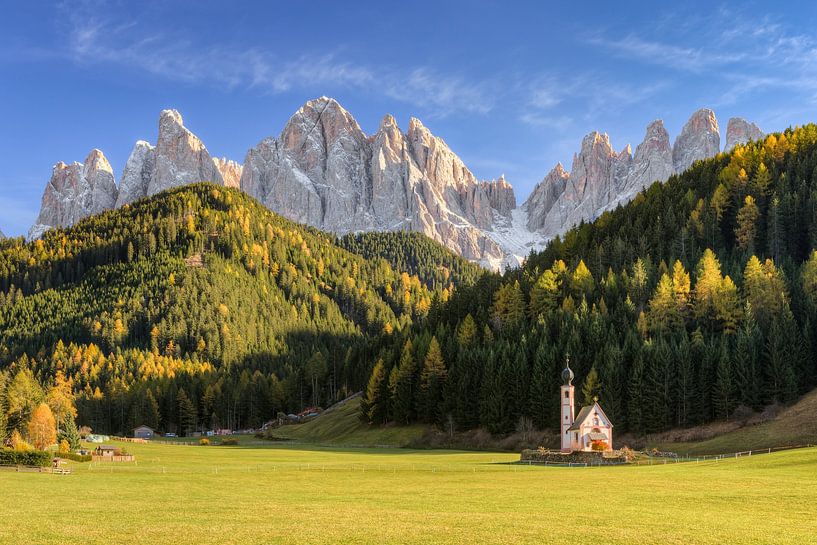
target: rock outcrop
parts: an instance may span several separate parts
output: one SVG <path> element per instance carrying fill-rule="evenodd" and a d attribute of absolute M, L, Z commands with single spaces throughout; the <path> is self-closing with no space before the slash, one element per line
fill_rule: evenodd
<path fill-rule="evenodd" d="M 43 194 L 40 212 L 36 221 L 29 233 L 29 238 L 39 238 L 47 230 L 53 227 L 69 227 L 85 217 L 113 208 L 116 202 L 118 192 L 111 167 L 101 150 L 93 149 L 82 164 L 75 162 L 69 165 L 59 161 L 53 168 L 51 177 Z"/>
<path fill-rule="evenodd" d="M 689 168 L 695 161 L 712 157 L 720 151 L 720 134 L 717 120 L 713 111 L 705 108 L 696 111 L 682 129 L 673 146 L 673 164 L 675 172 L 682 172 Z"/>
<path fill-rule="evenodd" d="M 672 153 L 669 136 L 661 120 L 655 120 L 647 126 L 645 138 L 636 148 L 634 156 L 632 169 L 629 173 L 626 185 L 626 196 L 631 197 L 655 181 L 663 181 L 669 178 L 674 172 Z"/>
<path fill-rule="evenodd" d="M 412 230 L 424 233 L 469 259 L 491 263 L 500 262 L 504 256 L 502 248 L 483 231 L 491 228 L 495 215 L 509 214 L 516 205 L 512 190 L 505 180 L 481 183 L 441 139 L 433 135 L 419 120 L 411 118 L 407 133 L 402 133 L 392 115 L 384 117 L 375 135 L 367 136 L 352 116 L 333 99 L 322 97 L 307 103 L 292 116 L 279 137 L 268 137 L 247 152 L 240 187 L 271 209 L 291 219 L 340 234 L 364 230 Z"/>
<path fill-rule="evenodd" d="M 218 171 L 221 176 L 226 187 L 236 188 L 240 188 L 240 180 L 242 175 L 243 167 L 241 164 L 223 157 L 219 158 L 213 158 L 213 161 Z"/>
<path fill-rule="evenodd" d="M 647 126 L 645 137 L 632 155 L 628 146 L 616 154 L 607 136 L 594 131 L 584 138 L 580 152 L 574 156 L 572 171 L 568 173 L 559 165 L 536 187 L 522 207 L 527 215 L 527 227 L 547 239 L 560 234 L 583 221 L 591 221 L 605 211 L 627 203 L 646 187 L 656 181 L 664 182 L 673 174 L 683 172 L 696 161 L 715 156 L 719 151 L 720 136 L 717 119 L 711 110 L 701 109 L 692 115 L 671 147 L 668 134 L 661 120 L 654 121 Z M 756 137 L 757 126 L 731 121 L 734 141 Z"/>
<path fill-rule="evenodd" d="M 632 151 L 629 145 L 616 153 L 607 135 L 593 131 L 583 139 L 580 151 L 574 155 L 570 173 L 558 163 L 534 189 L 522 206 L 517 207 L 513 188 L 504 177 L 480 182 L 455 153 L 416 118 L 411 118 L 404 133 L 391 115 L 385 115 L 375 133 L 367 136 L 350 113 L 332 98 L 322 97 L 305 103 L 290 119 L 279 135 L 266 138 L 248 151 L 243 165 L 224 158 L 212 158 L 201 140 L 185 127 L 181 115 L 173 109 L 161 112 L 156 146 L 139 140 L 128 157 L 118 190 L 109 164 L 96 149 L 83 165 L 58 163 L 44 194 L 42 211 L 29 236 L 36 237 L 51 226 L 68 226 L 88 215 L 128 203 L 180 185 L 204 181 L 238 187 L 274 211 L 296 221 L 339 234 L 361 231 L 410 230 L 424 233 L 466 258 L 497 268 L 520 263 L 530 251 L 541 249 L 550 238 L 627 202 L 656 180 L 662 182 L 696 162 L 719 153 L 720 135 L 714 112 L 703 108 L 692 115 L 672 145 L 661 119 L 648 124 L 643 141 Z M 757 126 L 737 117 L 727 123 L 726 149 L 764 136 Z"/>
<path fill-rule="evenodd" d="M 726 141 L 724 151 L 730 151 L 737 145 L 764 138 L 765 135 L 757 125 L 749 122 L 742 118 L 734 117 L 729 119 L 727 127 Z"/>
<path fill-rule="evenodd" d="M 222 168 L 231 178 L 231 182 L 237 187 L 236 177 L 240 180 L 240 166 L 226 159 L 216 160 L 212 158 L 201 140 L 184 126 L 182 116 L 175 110 L 163 110 L 160 115 L 157 143 L 155 147 L 141 140 L 136 143 L 127 161 L 121 178 L 119 196 L 116 205 L 120 206 L 174 187 L 205 181 L 225 185 L 225 180 L 221 173 Z"/>
<path fill-rule="evenodd" d="M 557 164 L 534 189 L 530 196 L 523 205 L 528 211 L 527 223 L 526 225 L 529 230 L 536 231 L 541 230 L 544 226 L 544 222 L 554 205 L 559 199 L 565 190 L 569 174 L 563 167 L 561 163 Z"/>
<path fill-rule="evenodd" d="M 510 217 L 512 210 L 516 208 L 516 200 L 513 188 L 506 180 L 503 174 L 498 179 L 484 182 L 481 183 L 483 191 L 487 194 L 490 207 L 496 212 L 505 217 Z"/>
<path fill-rule="evenodd" d="M 120 182 L 118 199 L 115 205 L 118 207 L 148 196 L 148 190 L 154 167 L 155 159 L 155 148 L 146 141 L 138 140 L 135 145 L 125 165 Z"/>
<path fill-rule="evenodd" d="M 201 140 L 184 127 L 182 117 L 176 110 L 163 110 L 160 115 L 158 140 L 154 152 L 155 157 L 150 181 L 147 190 L 148 196 L 179 186 L 205 181 L 223 185 L 224 182 L 215 164 Z"/>

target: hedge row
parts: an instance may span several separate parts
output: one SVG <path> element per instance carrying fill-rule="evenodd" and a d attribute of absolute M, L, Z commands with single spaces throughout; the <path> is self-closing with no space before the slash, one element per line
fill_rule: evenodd
<path fill-rule="evenodd" d="M 52 457 L 51 453 L 44 451 L 17 451 L 10 449 L 0 449 L 0 465 L 11 466 L 21 465 L 24 466 L 32 466 L 47 467 L 50 463 Z"/>
<path fill-rule="evenodd" d="M 93 459 L 91 454 L 86 454 L 84 455 L 73 452 L 58 452 L 57 455 L 59 458 L 66 459 L 78 462 L 89 462 Z"/>

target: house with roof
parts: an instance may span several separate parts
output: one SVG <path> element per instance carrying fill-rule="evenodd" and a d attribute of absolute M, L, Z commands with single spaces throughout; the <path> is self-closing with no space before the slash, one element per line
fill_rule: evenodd
<path fill-rule="evenodd" d="M 140 425 L 133 430 L 133 437 L 146 440 L 154 438 L 155 432 L 152 428 L 144 425 Z"/>
<path fill-rule="evenodd" d="M 562 373 L 563 384 L 560 388 L 561 408 L 561 448 L 562 452 L 583 451 L 612 451 L 613 439 L 613 425 L 600 406 L 596 397 L 593 404 L 582 407 L 576 416 L 574 406 L 574 387 L 572 383 L 575 373 L 569 368 L 569 357 Z"/>

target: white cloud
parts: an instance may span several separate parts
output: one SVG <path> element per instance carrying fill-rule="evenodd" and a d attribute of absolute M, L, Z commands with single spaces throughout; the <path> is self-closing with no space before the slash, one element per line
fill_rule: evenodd
<path fill-rule="evenodd" d="M 117 26 L 98 18 L 72 16 L 68 41 L 68 56 L 74 62 L 85 65 L 104 63 L 135 69 L 174 81 L 221 86 L 231 89 L 243 87 L 273 93 L 302 89 L 309 90 L 332 88 L 350 88 L 376 93 L 416 106 L 429 115 L 442 117 L 454 113 L 488 113 L 494 104 L 493 86 L 485 82 L 473 82 L 459 74 L 442 74 L 428 67 L 417 67 L 407 70 L 371 66 L 340 58 L 337 52 L 321 54 L 305 54 L 293 59 L 287 59 L 268 51 L 256 48 L 246 49 L 220 45 L 201 48 L 188 41 L 166 37 L 160 34 L 142 35 L 133 23 Z"/>

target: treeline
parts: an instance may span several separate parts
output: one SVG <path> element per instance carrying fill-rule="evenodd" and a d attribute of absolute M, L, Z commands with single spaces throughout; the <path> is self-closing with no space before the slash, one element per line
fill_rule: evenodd
<path fill-rule="evenodd" d="M 788 402 L 817 385 L 817 184 L 817 127 L 810 125 L 754 142 L 700 163 L 663 184 L 655 183 L 630 203 L 554 240 L 543 252 L 531 255 L 523 268 L 509 272 L 501 279 L 488 275 L 454 293 L 448 302 L 433 306 L 426 321 L 393 337 L 394 343 L 383 348 L 371 375 L 363 410 L 368 420 L 408 422 L 420 420 L 464 428 L 482 426 L 494 432 L 508 432 L 528 419 L 544 429 L 557 427 L 559 374 L 568 353 L 587 402 L 596 394 L 619 431 L 650 432 L 726 418 L 740 405 L 758 409 L 773 402 Z M 431 375 L 425 370 L 432 336 L 441 349 Z M 434 388 L 426 383 L 434 375 Z"/>
<path fill-rule="evenodd" d="M 28 244 L 18 238 L 0 243 L 0 367 L 29 366 L 44 383 L 60 369 L 74 381 L 79 421 L 108 433 L 127 433 L 136 422 L 153 424 L 161 430 L 182 432 L 201 427 L 254 427 L 274 417 L 278 411 L 297 411 L 308 405 L 326 405 L 362 387 L 368 377 L 370 342 L 377 343 L 425 318 L 434 301 L 447 301 L 454 286 L 433 274 L 422 281 L 417 274 L 394 269 L 387 260 L 365 258 L 337 246 L 335 237 L 287 221 L 240 192 L 207 184 L 183 187 L 85 220 L 70 229 L 48 231 L 43 239 Z M 418 261 L 413 270 L 432 270 Z M 411 238 L 409 245 L 423 243 Z"/>

